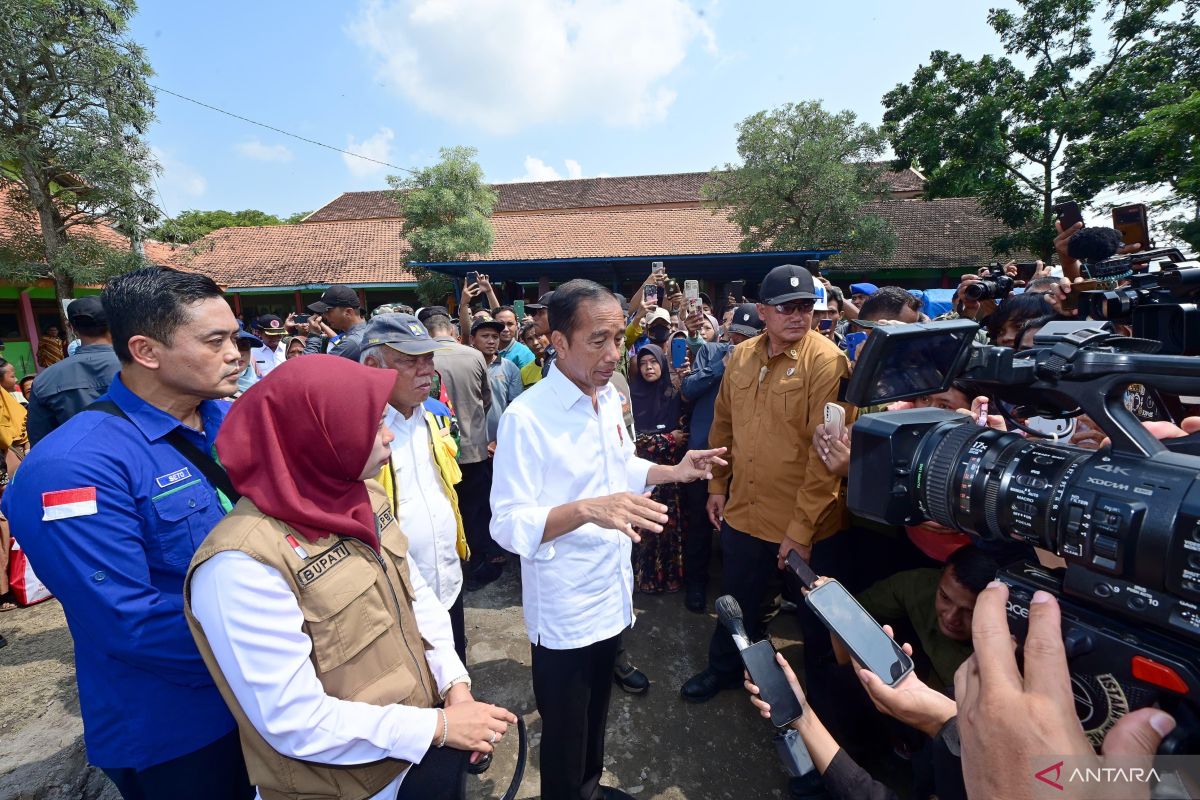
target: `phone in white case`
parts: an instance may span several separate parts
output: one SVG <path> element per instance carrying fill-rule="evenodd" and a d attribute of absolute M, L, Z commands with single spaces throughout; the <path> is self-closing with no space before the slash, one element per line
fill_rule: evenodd
<path fill-rule="evenodd" d="M 824 425 L 826 433 L 834 439 L 839 439 L 842 435 L 845 429 L 845 412 L 843 408 L 836 403 L 831 402 L 826 404 L 824 411 Z"/>

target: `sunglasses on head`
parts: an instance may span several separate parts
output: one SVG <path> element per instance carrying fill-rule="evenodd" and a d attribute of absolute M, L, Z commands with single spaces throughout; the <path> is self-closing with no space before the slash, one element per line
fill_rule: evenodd
<path fill-rule="evenodd" d="M 815 300 L 811 299 L 799 300 L 773 305 L 774 310 L 781 315 L 789 316 L 797 312 L 805 312 L 812 311 L 815 306 Z"/>

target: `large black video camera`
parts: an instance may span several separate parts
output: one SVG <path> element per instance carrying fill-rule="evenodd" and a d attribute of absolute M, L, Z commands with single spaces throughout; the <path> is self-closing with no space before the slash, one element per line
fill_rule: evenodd
<path fill-rule="evenodd" d="M 1087 413 L 1111 439 L 1112 446 L 1094 452 L 980 426 L 969 416 L 931 409 L 862 415 L 853 426 L 848 505 L 860 516 L 894 525 L 931 521 L 990 540 L 1016 539 L 1060 555 L 1068 566 L 1052 570 L 1033 562 L 1010 565 L 998 576 L 1010 586 L 1009 619 L 1015 634 L 1023 641 L 1032 593 L 1042 588 L 1060 597 L 1064 636 L 1079 717 L 1096 746 L 1118 718 L 1131 709 L 1158 703 L 1180 722 L 1163 746 L 1163 753 L 1200 753 L 1200 461 L 1191 439 L 1158 442 L 1125 407 L 1125 385 L 1136 382 L 1170 394 L 1200 395 L 1200 359 L 1149 354 L 1147 344 L 1102 330 L 1103 323 L 1059 323 L 1042 330 L 1033 349 L 1015 355 L 1011 349 L 974 344 L 975 323 L 963 320 L 876 328 L 860 353 L 845 399 L 862 407 L 944 391 L 959 377 L 985 385 L 1012 416 L 1069 417 Z"/>

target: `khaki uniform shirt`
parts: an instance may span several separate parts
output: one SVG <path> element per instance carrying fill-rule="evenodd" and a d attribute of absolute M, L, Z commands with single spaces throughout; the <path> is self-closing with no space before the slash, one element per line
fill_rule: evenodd
<path fill-rule="evenodd" d="M 815 429 L 823 420 L 825 404 L 836 401 L 842 380 L 850 376 L 849 362 L 840 349 L 826 338 L 811 330 L 801 341 L 773 357 L 768 357 L 768 336 L 764 334 L 746 341 L 732 350 L 716 401 L 708 446 L 728 448 L 729 467 L 714 467 L 709 494 L 726 494 L 725 520 L 735 529 L 764 540 L 779 544 L 785 535 L 803 546 L 835 533 L 840 527 L 839 495 L 843 479 L 828 471 L 811 442 Z M 848 426 L 856 417 L 855 407 L 841 402 Z"/>

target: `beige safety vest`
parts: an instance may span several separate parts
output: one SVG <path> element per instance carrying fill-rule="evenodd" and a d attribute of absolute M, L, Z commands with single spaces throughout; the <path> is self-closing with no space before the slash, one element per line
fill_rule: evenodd
<path fill-rule="evenodd" d="M 184 585 L 185 613 L 200 652 L 221 693 L 239 725 L 240 738 L 250 778 L 265 800 L 364 800 L 379 792 L 410 764 L 393 758 L 355 767 L 323 765 L 284 756 L 272 748 L 252 726 L 235 698 L 190 607 L 190 578 L 197 567 L 219 552 L 237 550 L 277 570 L 291 586 L 304 617 L 304 629 L 312 641 L 312 663 L 326 692 L 334 698 L 384 705 L 398 704 L 429 708 L 438 702 L 437 688 L 425 657 L 426 644 L 418 629 L 413 609 L 415 597 L 407 563 L 408 540 L 399 529 L 384 491 L 373 481 L 367 482 L 382 544 L 380 555 L 358 540 L 332 535 L 311 543 L 296 534 L 288 525 L 261 512 L 245 497 L 210 533 L 193 558 Z M 308 557 L 302 557 L 286 539 L 290 533 Z"/>

